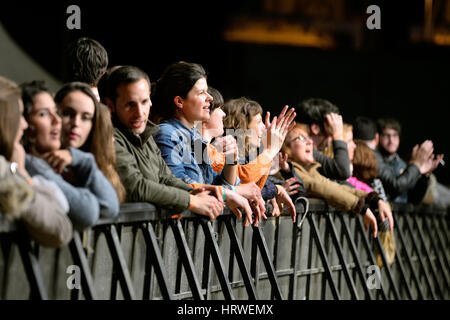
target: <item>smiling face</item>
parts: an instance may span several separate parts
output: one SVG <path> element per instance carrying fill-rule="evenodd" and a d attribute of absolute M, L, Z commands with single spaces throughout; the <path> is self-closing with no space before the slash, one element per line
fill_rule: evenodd
<path fill-rule="evenodd" d="M 95 104 L 89 96 L 80 91 L 74 91 L 67 94 L 59 104 L 58 109 L 61 115 L 62 121 L 62 131 L 61 138 L 63 147 L 72 146 L 70 147 L 79 148 L 83 146 L 88 138 L 92 128 L 95 109 Z"/>
<path fill-rule="evenodd" d="M 262 120 L 262 115 L 258 112 L 251 120 L 248 125 L 248 129 L 251 129 L 250 145 L 254 146 L 258 146 L 261 144 L 261 140 L 263 136 L 265 128 L 265 124 Z"/>
<path fill-rule="evenodd" d="M 112 109 L 116 114 L 120 122 L 133 132 L 134 134 L 139 135 L 143 133 L 146 127 L 147 122 L 152 104 L 150 97 L 150 89 L 149 84 L 146 79 L 143 78 L 138 81 L 130 83 L 122 83 L 117 88 L 117 97 Z"/>
<path fill-rule="evenodd" d="M 41 154 L 60 149 L 61 144 L 60 142 L 61 120 L 56 111 L 56 106 L 52 97 L 49 93 L 45 92 L 37 93 L 33 98 L 33 106 L 29 115 L 30 137 L 33 141 L 33 144 L 36 151 Z"/>
<path fill-rule="evenodd" d="M 207 92 L 208 88 L 206 78 L 200 78 L 194 85 L 188 93 L 185 99 L 178 96 L 174 99 L 176 104 L 178 108 L 177 112 L 176 117 L 185 124 L 188 128 L 192 128 L 196 121 L 208 121 L 210 118 L 210 103 L 213 99 L 211 95 Z"/>
<path fill-rule="evenodd" d="M 293 161 L 297 162 L 303 166 L 307 166 L 314 162 L 313 151 L 313 143 L 311 139 L 303 129 L 295 128 L 289 132 L 286 138 L 286 143 L 290 152 L 289 153 L 289 158 Z"/>

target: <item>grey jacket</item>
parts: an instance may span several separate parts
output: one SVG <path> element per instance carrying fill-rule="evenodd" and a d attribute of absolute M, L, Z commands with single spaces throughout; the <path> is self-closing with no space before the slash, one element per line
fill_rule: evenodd
<path fill-rule="evenodd" d="M 75 228 L 81 230 L 96 223 L 101 213 L 105 217 L 113 217 L 118 215 L 120 207 L 116 192 L 112 185 L 98 168 L 93 155 L 74 148 L 69 147 L 72 157 L 72 162 L 71 167 L 77 175 L 77 187 L 65 181 L 62 176 L 58 174 L 42 159 L 29 155 L 26 156 L 26 169 L 31 176 L 39 174 L 50 180 L 54 181 L 61 188 L 69 203 L 70 209 L 68 214 Z"/>
<path fill-rule="evenodd" d="M 319 173 L 328 178 L 332 180 L 347 180 L 351 175 L 350 166 L 350 162 L 348 154 L 347 143 L 341 140 L 333 140 L 333 148 L 334 158 L 330 158 L 326 156 L 316 149 L 314 148 L 313 152 L 313 156 L 315 161 L 321 164 L 321 167 L 319 167 Z"/>

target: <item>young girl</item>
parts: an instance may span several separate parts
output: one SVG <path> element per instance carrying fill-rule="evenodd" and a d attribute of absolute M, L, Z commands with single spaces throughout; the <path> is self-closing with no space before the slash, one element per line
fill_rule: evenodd
<path fill-rule="evenodd" d="M 274 117 L 270 123 L 270 113 L 266 113 L 265 124 L 263 121 L 263 111 L 261 106 L 255 101 L 242 97 L 243 98 L 233 99 L 224 104 L 223 109 L 226 115 L 224 122 L 226 133 L 231 133 L 237 138 L 239 154 L 238 161 L 238 175 L 242 183 L 255 182 L 261 190 L 262 199 L 271 201 L 274 208 L 273 215 L 276 216 L 280 214 L 279 206 L 286 205 L 291 215 L 294 222 L 295 220 L 295 207 L 289 195 L 283 186 L 274 184 L 267 179 L 273 160 L 280 150 L 289 128 L 292 124 L 296 114 L 293 109 L 286 113 L 288 106 L 284 108 L 278 117 Z M 260 150 L 261 143 L 263 144 L 261 153 Z"/>
<path fill-rule="evenodd" d="M 120 202 L 124 202 L 126 195 L 125 190 L 115 169 L 116 161 L 113 138 L 113 128 L 110 113 L 106 106 L 97 101 L 89 86 L 80 82 L 73 82 L 65 85 L 57 92 L 55 96 L 58 112 L 61 116 L 62 122 L 61 138 L 62 148 L 73 147 L 93 154 L 99 169 L 111 183 L 116 191 Z"/>
<path fill-rule="evenodd" d="M 27 155 L 26 168 L 31 175 L 39 174 L 57 183 L 67 198 L 70 206 L 69 216 L 76 228 L 83 229 L 96 223 L 101 213 L 108 217 L 116 216 L 119 211 L 119 204 L 115 190 L 99 169 L 92 154 L 70 147 L 61 150 L 60 134 L 61 128 L 61 119 L 57 113 L 53 98 L 43 83 L 34 81 L 34 82 L 22 84 L 22 95 L 24 103 L 25 115 L 29 123 L 29 127 L 25 134 L 26 148 L 32 155 Z M 53 168 L 57 168 L 55 173 Z"/>

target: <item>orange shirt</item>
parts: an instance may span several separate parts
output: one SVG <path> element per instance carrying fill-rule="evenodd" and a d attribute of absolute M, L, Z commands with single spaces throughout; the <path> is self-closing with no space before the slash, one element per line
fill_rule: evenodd
<path fill-rule="evenodd" d="M 263 152 L 256 159 L 245 165 L 237 165 L 238 173 L 239 178 L 243 184 L 251 182 L 254 182 L 262 189 L 267 179 L 272 163 L 272 159 L 268 158 Z M 217 150 L 213 145 L 207 144 L 208 156 L 212 162 L 211 164 L 214 171 L 219 173 L 223 170 L 225 163 L 225 155 Z"/>

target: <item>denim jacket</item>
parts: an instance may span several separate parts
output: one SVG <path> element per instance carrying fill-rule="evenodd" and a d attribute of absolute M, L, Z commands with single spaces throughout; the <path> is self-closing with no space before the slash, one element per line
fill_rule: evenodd
<path fill-rule="evenodd" d="M 185 126 L 176 118 L 172 118 L 163 122 L 159 125 L 160 130 L 154 133 L 154 139 L 160 150 L 162 156 L 175 177 L 179 178 L 189 184 L 194 183 L 199 183 L 219 185 L 230 185 L 224 178 L 222 172 L 220 175 L 213 171 L 208 158 L 206 146 L 208 142 L 203 139 L 198 131 L 194 129 L 190 129 Z M 236 185 L 240 182 L 237 177 Z"/>

